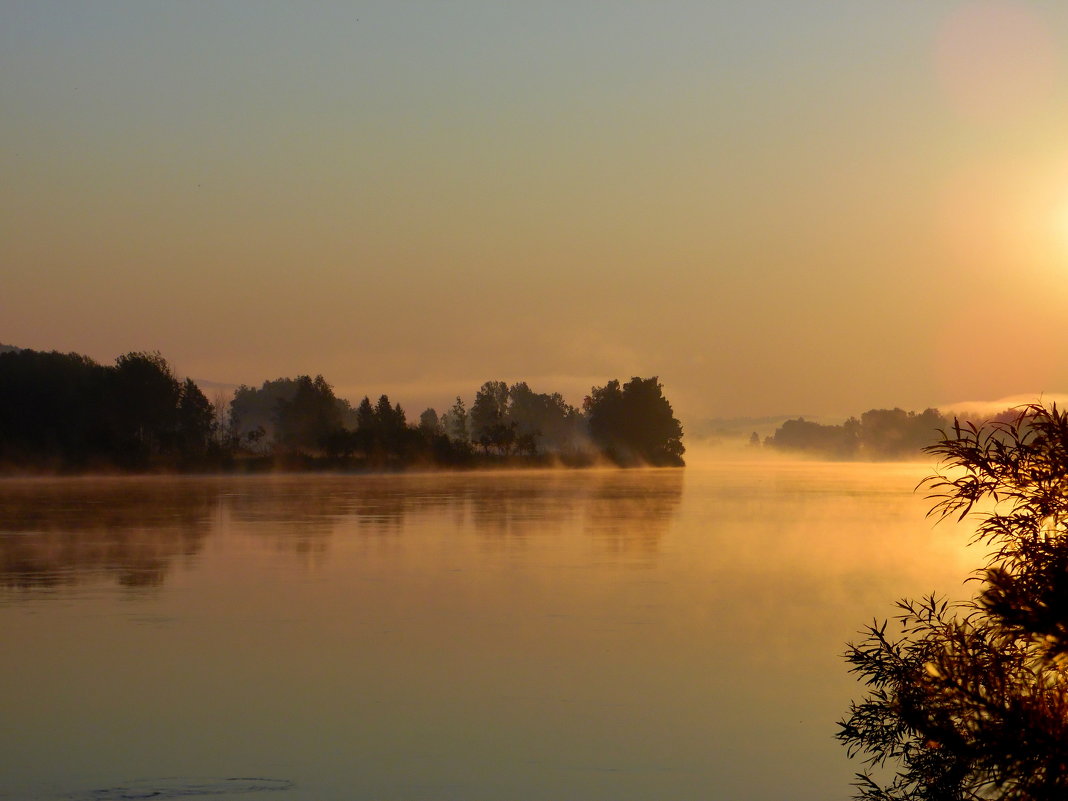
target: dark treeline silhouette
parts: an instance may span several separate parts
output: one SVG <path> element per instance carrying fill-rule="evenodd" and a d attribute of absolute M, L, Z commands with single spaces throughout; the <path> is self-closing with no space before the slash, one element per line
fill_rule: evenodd
<path fill-rule="evenodd" d="M 220 456 L 214 436 L 214 408 L 192 380 L 179 381 L 159 353 L 131 352 L 119 357 L 114 366 L 101 366 L 83 355 L 19 350 L 0 353 L 0 464 L 76 470 L 100 468 L 143 469 L 153 466 L 190 467 Z"/>
<path fill-rule="evenodd" d="M 39 469 L 79 472 L 96 469 L 145 470 L 209 470 L 286 468 L 386 469 L 441 466 L 458 467 L 559 464 L 582 466 L 605 460 L 621 465 L 682 466 L 682 429 L 656 377 L 594 387 L 580 410 L 567 403 L 559 393 L 537 393 L 524 382 L 487 381 L 476 393 L 469 407 L 460 396 L 443 414 L 428 408 L 411 424 L 403 408 L 383 394 L 373 403 L 368 395 L 355 407 L 337 396 L 322 375 L 267 380 L 258 388 L 240 385 L 226 409 L 216 409 L 191 379 L 179 380 L 160 353 L 132 352 L 119 357 L 113 366 L 103 366 L 84 356 L 10 348 L 0 353 L 0 466 L 8 470 Z"/>
<path fill-rule="evenodd" d="M 559 393 L 536 393 L 524 381 L 508 386 L 504 381 L 487 381 L 478 389 L 469 408 L 461 396 L 441 414 L 431 407 L 421 412 L 417 423 L 410 424 L 403 408 L 382 394 L 375 403 L 366 395 L 354 410 L 347 401 L 338 399 L 322 376 L 266 381 L 260 389 L 240 386 L 231 404 L 229 441 L 232 451 L 294 459 L 317 456 L 340 464 L 378 468 L 426 465 L 445 466 L 560 463 L 580 467 L 606 458 L 619 465 L 682 466 L 682 430 L 656 378 L 634 378 L 621 388 L 618 380 L 592 389 L 581 410 L 567 403 Z"/>
<path fill-rule="evenodd" d="M 919 413 L 895 409 L 873 409 L 863 413 L 860 418 L 852 417 L 840 425 L 824 425 L 800 418 L 786 421 L 770 436 L 764 439 L 764 446 L 781 451 L 805 453 L 828 459 L 892 460 L 920 458 L 924 448 L 938 441 L 940 432 L 953 423 L 933 407 Z"/>

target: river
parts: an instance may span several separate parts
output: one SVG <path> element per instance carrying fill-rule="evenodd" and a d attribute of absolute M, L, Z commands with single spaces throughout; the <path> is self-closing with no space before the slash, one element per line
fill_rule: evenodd
<path fill-rule="evenodd" d="M 0 684 L 4 689 L 4 726 L 0 727 L 0 798 L 90 801 L 148 797 L 286 801 L 568 801 L 845 801 L 855 769 L 833 737 L 838 720 L 861 691 L 840 657 L 846 643 L 871 619 L 891 616 L 896 598 L 936 591 L 961 596 L 963 579 L 982 559 L 959 527 L 923 519 L 928 503 L 912 491 L 928 465 L 737 461 L 704 463 L 681 470 L 580 470 L 349 476 L 192 477 L 0 480 Z"/>

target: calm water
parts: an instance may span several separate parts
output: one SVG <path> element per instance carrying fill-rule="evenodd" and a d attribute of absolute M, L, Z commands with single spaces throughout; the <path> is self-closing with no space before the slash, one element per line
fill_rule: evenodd
<path fill-rule="evenodd" d="M 966 553 L 963 531 L 923 520 L 926 503 L 911 492 L 924 466 L 755 463 L 690 467 L 683 471 L 578 471 L 448 475 L 0 481 L 0 669 L 4 725 L 0 727 L 0 797 L 98 801 L 117 798 L 352 799 L 394 801 L 686 799 L 828 801 L 849 798 L 853 766 L 833 739 L 834 725 L 858 690 L 840 657 L 845 641 L 874 616 L 885 617 L 898 596 L 937 590 L 956 592 L 980 554 Z"/>

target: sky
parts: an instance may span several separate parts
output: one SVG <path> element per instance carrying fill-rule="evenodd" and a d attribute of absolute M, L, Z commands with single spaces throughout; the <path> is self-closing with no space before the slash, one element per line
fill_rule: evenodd
<path fill-rule="evenodd" d="M 180 375 L 229 385 L 321 373 L 343 398 L 387 393 L 415 416 L 428 405 L 442 410 L 487 380 L 526 381 L 537 391 L 560 391 L 573 403 L 609 379 L 657 375 L 681 419 L 792 414 L 844 416 L 876 407 L 924 407 L 1068 391 L 1068 57 L 1068 3 L 872 1 L 695 2 L 197 2 L 0 2 L 0 342 L 36 349 L 82 352 L 105 364 L 130 350 L 160 350 Z"/>

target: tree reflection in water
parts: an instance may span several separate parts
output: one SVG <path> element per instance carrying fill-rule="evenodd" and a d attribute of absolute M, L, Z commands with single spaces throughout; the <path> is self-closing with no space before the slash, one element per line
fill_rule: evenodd
<path fill-rule="evenodd" d="M 654 470 L 584 470 L 447 473 L 364 476 L 318 475 L 198 478 L 182 477 L 6 480 L 0 483 L 0 587 L 19 590 L 56 588 L 105 581 L 128 587 L 160 586 L 177 561 L 195 559 L 208 537 L 223 531 L 250 536 L 276 550 L 324 561 L 335 538 L 353 536 L 398 539 L 412 526 L 446 527 L 476 534 L 493 547 L 523 548 L 528 540 L 583 530 L 605 553 L 652 559 L 682 497 L 682 470 Z"/>
<path fill-rule="evenodd" d="M 129 588 L 161 585 L 174 560 L 195 556 L 210 532 L 219 488 L 208 482 L 170 479 L 38 479 L 0 481 L 0 586 L 25 589 L 70 586 L 105 577 Z"/>

